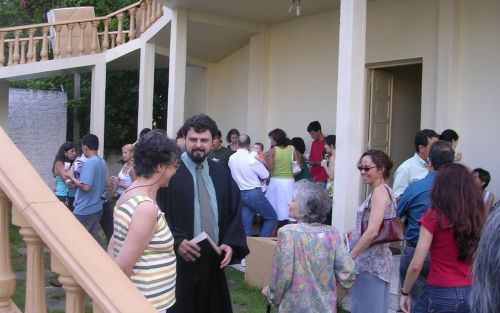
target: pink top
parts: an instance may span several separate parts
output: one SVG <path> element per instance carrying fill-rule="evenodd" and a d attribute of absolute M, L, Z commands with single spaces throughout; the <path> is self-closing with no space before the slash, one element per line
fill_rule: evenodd
<path fill-rule="evenodd" d="M 432 209 L 425 213 L 419 221 L 433 236 L 432 242 L 430 248 L 430 253 L 431 259 L 430 266 L 430 270 L 427 281 L 429 285 L 440 287 L 449 287 L 468 286 L 472 284 L 472 279 L 471 268 L 472 262 L 471 260 L 463 262 L 458 260 L 458 248 L 455 241 L 452 228 L 448 226 L 445 216 L 442 216 L 439 225 L 437 219 L 438 215 L 436 210 Z"/>

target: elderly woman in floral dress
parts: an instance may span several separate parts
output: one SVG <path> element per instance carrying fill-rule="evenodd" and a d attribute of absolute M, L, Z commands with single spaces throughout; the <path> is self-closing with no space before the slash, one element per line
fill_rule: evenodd
<path fill-rule="evenodd" d="M 322 224 L 331 206 L 331 201 L 324 188 L 311 182 L 301 181 L 296 184 L 295 195 L 289 203 L 291 215 L 297 219 L 299 223 L 283 226 L 278 232 L 278 246 L 274 257 L 272 273 L 269 287 L 263 288 L 263 294 L 267 296 L 270 303 L 279 307 L 278 312 L 311 313 L 336 312 L 337 302 L 337 290 L 339 285 L 343 288 L 350 288 L 354 282 L 355 278 L 354 264 L 337 230 L 332 226 Z"/>

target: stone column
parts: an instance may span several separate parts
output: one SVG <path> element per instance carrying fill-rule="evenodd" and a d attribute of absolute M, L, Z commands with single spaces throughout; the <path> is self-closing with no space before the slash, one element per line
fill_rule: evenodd
<path fill-rule="evenodd" d="M 5 80 L 0 80 L 0 127 L 2 127 L 7 134 L 9 130 L 8 125 L 8 118 L 9 96 L 9 81 Z"/>
<path fill-rule="evenodd" d="M 144 128 L 152 128 L 153 112 L 154 85 L 155 57 L 155 44 L 146 43 L 141 47 L 140 54 L 140 66 L 139 79 L 138 114 L 137 135 Z"/>
<path fill-rule="evenodd" d="M 105 60 L 99 60 L 92 69 L 91 98 L 90 127 L 90 133 L 95 134 L 99 139 L 99 156 L 104 156 L 104 144 L 105 104 L 106 78 L 106 64 Z"/>
<path fill-rule="evenodd" d="M 16 287 L 16 278 L 12 271 L 11 264 L 9 246 L 9 234 L 8 230 L 9 226 L 8 216 L 8 212 L 10 205 L 9 200 L 3 191 L 0 190 L 0 313 L 20 313 L 20 311 L 11 299 Z"/>
<path fill-rule="evenodd" d="M 171 23 L 170 49 L 169 66 L 168 108 L 167 121 L 166 127 L 168 136 L 175 138 L 176 132 L 183 123 L 184 119 L 184 102 L 185 94 L 186 72 L 186 57 L 187 35 L 187 11 L 184 9 L 178 9 L 173 11 L 173 15 Z"/>
<path fill-rule="evenodd" d="M 248 97 L 246 122 L 247 128 L 247 132 L 251 137 L 253 142 L 262 141 L 266 139 L 267 116 L 266 111 L 267 99 L 266 95 L 267 77 L 268 53 L 268 34 L 267 29 L 264 29 L 262 33 L 250 37 L 249 52 Z"/>
<path fill-rule="evenodd" d="M 360 157 L 363 149 L 365 127 L 362 122 L 365 115 L 365 104 L 364 100 L 365 88 L 365 47 L 366 25 L 366 0 L 342 0 L 340 11 L 339 50 L 338 73 L 337 100 L 336 134 L 337 138 L 336 145 L 337 149 L 335 171 L 334 199 L 332 215 L 333 224 L 341 234 L 351 229 L 354 225 L 356 210 L 359 204 L 361 191 L 361 183 L 359 173 L 356 169 L 354 162 Z"/>

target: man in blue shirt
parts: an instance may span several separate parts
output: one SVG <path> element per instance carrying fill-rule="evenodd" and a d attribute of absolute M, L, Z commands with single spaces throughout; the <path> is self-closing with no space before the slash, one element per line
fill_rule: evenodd
<path fill-rule="evenodd" d="M 82 138 L 82 150 L 87 160 L 84 164 L 79 179 L 75 178 L 74 174 L 70 172 L 70 178 L 77 187 L 77 190 L 75 198 L 74 211 L 75 216 L 90 233 L 100 245 L 101 241 L 98 232 L 99 224 L 103 211 L 101 195 L 103 193 L 106 183 L 106 166 L 103 160 L 97 154 L 99 143 L 98 137 L 92 134 L 88 134 Z"/>
<path fill-rule="evenodd" d="M 399 217 L 406 217 L 405 226 L 404 247 L 400 262 L 400 281 L 402 286 L 410 263 L 413 257 L 419 236 L 420 227 L 419 220 L 430 207 L 430 192 L 437 172 L 444 164 L 453 163 L 455 154 L 449 142 L 441 141 L 436 141 L 430 148 L 428 158 L 429 174 L 422 179 L 415 181 L 409 185 L 399 199 L 397 209 L 397 213 Z M 415 284 L 410 293 L 412 300 L 412 306 L 416 304 L 417 300 L 421 293 L 426 281 L 429 270 L 429 254 L 427 256 L 420 274 Z"/>

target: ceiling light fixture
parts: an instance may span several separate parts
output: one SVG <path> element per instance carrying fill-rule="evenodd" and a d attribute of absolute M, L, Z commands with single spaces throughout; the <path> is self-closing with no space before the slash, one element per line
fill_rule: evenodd
<path fill-rule="evenodd" d="M 291 3 L 288 10 L 288 14 L 289 14 L 293 11 L 294 5 L 296 9 L 296 16 L 300 16 L 300 1 L 302 0 L 291 0 Z"/>

